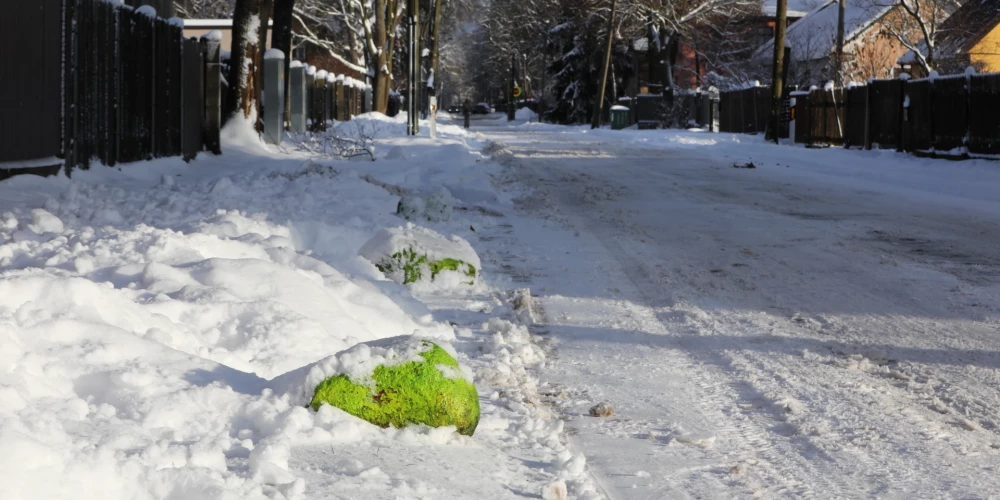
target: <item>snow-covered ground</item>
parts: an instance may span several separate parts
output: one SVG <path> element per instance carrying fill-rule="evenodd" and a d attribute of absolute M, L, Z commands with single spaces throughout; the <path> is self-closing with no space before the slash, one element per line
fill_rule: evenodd
<path fill-rule="evenodd" d="M 343 126 L 375 135 L 377 162 L 325 158 L 326 140 L 266 148 L 239 126 L 229 129 L 222 157 L 201 156 L 191 164 L 168 159 L 76 173 L 72 179 L 19 177 L 0 185 L 0 499 L 427 498 L 988 498 L 1000 489 L 1000 170 L 995 163 L 935 161 L 891 153 L 775 147 L 755 137 L 672 131 L 596 131 L 503 120 L 499 115 L 474 122 L 471 135 L 451 123 L 439 124 L 440 139 L 404 138 L 404 121 L 364 117 Z M 328 406 L 316 412 L 300 405 L 311 365 L 360 342 L 412 334 L 451 345 L 476 378 L 483 418 L 472 438 L 448 428 L 379 429 Z M 456 247 L 464 263 L 481 265 L 476 275 L 398 285 L 369 261 L 390 251 L 398 238 L 419 238 L 430 254 Z M 604 401 L 614 408 L 613 416 L 591 417 L 588 410 Z M 319 364 L 326 371 L 346 358 Z"/>
<path fill-rule="evenodd" d="M 404 138 L 405 122 L 364 117 L 343 126 L 375 134 L 377 162 L 333 160 L 314 153 L 332 146 L 324 140 L 266 148 L 240 123 L 226 130 L 223 157 L 201 156 L 191 165 L 172 159 L 76 172 L 72 179 L 23 176 L 0 183 L 0 451 L 0 499 L 490 498 L 555 495 L 564 489 L 583 497 L 594 490 L 581 457 L 568 450 L 561 420 L 542 401 L 530 371 L 545 360 L 545 351 L 516 320 L 507 290 L 480 270 L 474 287 L 448 279 L 402 286 L 389 280 L 358 252 L 376 234 L 408 224 L 394 213 L 401 196 L 443 195 L 435 221 L 413 221 L 465 245 L 462 260 L 476 264 L 477 229 L 490 227 L 511 202 L 496 195 L 490 179 L 499 169 L 478 153 L 483 144 L 456 127 L 441 126 L 442 139 Z M 411 334 L 453 345 L 461 362 L 475 373 L 483 415 L 474 437 L 461 436 L 452 428 L 381 429 L 327 406 L 316 412 L 302 406 L 300 391 L 309 370 L 296 370 L 364 341 Z"/>
<path fill-rule="evenodd" d="M 520 213 L 479 253 L 533 293 L 542 320 L 532 330 L 555 344 L 542 372 L 542 389 L 552 394 L 602 493 L 611 498 L 992 498 L 1000 488 L 1000 171 L 995 162 L 928 160 L 890 152 L 811 150 L 766 144 L 758 137 L 674 131 L 610 131 L 523 124 L 486 130 L 487 137 L 507 145 L 497 159 L 507 166 L 504 179 Z M 593 418 L 587 411 L 598 402 L 609 402 L 617 412 L 610 418 Z"/>

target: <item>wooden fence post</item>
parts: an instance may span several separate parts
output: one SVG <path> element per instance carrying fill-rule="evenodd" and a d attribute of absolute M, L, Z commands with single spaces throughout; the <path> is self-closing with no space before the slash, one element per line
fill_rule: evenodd
<path fill-rule="evenodd" d="M 325 116 L 326 104 L 325 100 L 326 96 L 326 78 L 328 73 L 324 70 L 319 70 L 315 75 L 312 96 L 311 114 L 313 123 L 312 126 L 313 131 L 322 131 L 326 129 L 326 120 Z"/>
<path fill-rule="evenodd" d="M 222 120 L 221 77 L 221 54 L 220 47 L 222 39 L 222 33 L 214 30 L 201 37 L 201 44 L 204 55 L 204 114 L 203 119 L 204 141 L 206 149 L 217 155 L 221 154 L 220 135 Z"/>
<path fill-rule="evenodd" d="M 865 93 L 866 97 L 865 102 L 864 127 L 864 149 L 868 150 L 872 150 L 871 129 L 871 112 L 872 90 L 872 85 L 870 82 L 866 87 Z"/>
<path fill-rule="evenodd" d="M 290 129 L 293 133 L 302 134 L 306 132 L 306 69 L 300 61 L 291 61 L 290 65 L 289 86 L 289 105 Z"/>

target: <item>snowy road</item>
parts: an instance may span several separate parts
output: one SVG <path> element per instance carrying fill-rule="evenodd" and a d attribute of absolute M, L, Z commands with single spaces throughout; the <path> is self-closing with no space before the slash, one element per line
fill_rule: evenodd
<path fill-rule="evenodd" d="M 544 373 L 597 482 L 610 498 L 986 498 L 1000 490 L 1000 241 L 1000 170 L 984 163 L 961 164 L 908 159 L 894 154 L 792 149 L 736 140 L 713 145 L 696 134 L 678 133 L 675 142 L 624 139 L 628 135 L 523 127 L 488 131 L 489 138 L 504 142 L 515 155 L 507 160 L 510 189 L 525 188 L 518 222 L 492 236 L 494 248 L 483 253 L 517 285 L 530 286 L 546 314 L 537 331 L 555 339 L 554 360 Z M 591 405 L 608 400 L 618 413 L 607 420 L 585 416 Z M 758 169 L 734 169 L 752 158 Z"/>

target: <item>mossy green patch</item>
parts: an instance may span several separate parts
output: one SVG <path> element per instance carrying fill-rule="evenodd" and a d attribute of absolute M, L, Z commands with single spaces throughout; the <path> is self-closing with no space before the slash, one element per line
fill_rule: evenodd
<path fill-rule="evenodd" d="M 446 378 L 437 365 L 442 365 L 459 370 L 458 361 L 434 343 L 423 341 L 430 349 L 419 354 L 425 360 L 421 362 L 409 362 L 393 366 L 378 366 L 373 375 L 374 387 L 353 382 L 344 375 L 332 377 L 319 384 L 310 405 L 316 411 L 324 402 L 381 427 L 393 426 L 398 427 L 420 423 L 435 427 L 455 425 L 459 433 L 471 436 L 478 425 L 480 413 L 478 395 L 475 385 L 461 378 Z"/>
<path fill-rule="evenodd" d="M 431 280 L 435 279 L 442 271 L 449 270 L 463 273 L 467 277 L 474 278 L 468 284 L 473 286 L 477 271 L 474 266 L 458 259 L 447 258 L 437 261 L 429 261 L 426 255 L 417 253 L 413 248 L 407 248 L 375 264 L 380 271 L 386 274 L 391 274 L 402 270 L 404 279 L 403 284 L 415 283 L 423 277 L 423 265 L 427 266 L 431 273 Z"/>

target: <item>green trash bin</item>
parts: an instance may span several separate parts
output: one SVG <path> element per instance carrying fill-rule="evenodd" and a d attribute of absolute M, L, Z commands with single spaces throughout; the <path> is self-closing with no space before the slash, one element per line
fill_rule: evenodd
<path fill-rule="evenodd" d="M 612 130 L 622 130 L 626 128 L 630 125 L 630 109 L 624 106 L 616 105 L 611 108 L 611 114 Z"/>

